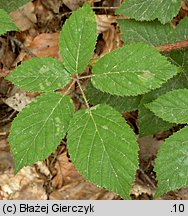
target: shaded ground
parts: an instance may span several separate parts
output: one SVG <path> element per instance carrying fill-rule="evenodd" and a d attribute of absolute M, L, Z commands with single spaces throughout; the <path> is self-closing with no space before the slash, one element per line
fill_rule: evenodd
<path fill-rule="evenodd" d="M 72 12 L 85 2 L 84 0 L 80 1 L 60 0 L 36 0 L 29 3 L 19 10 L 10 14 L 22 31 L 21 33 L 16 33 L 12 32 L 0 38 L 0 62 L 1 66 L 0 71 L 0 199 L 76 199 L 105 199 L 109 200 L 116 199 L 122 199 L 118 195 L 99 188 L 83 179 L 76 170 L 69 158 L 66 148 L 66 140 L 63 140 L 57 150 L 44 161 L 40 162 L 33 166 L 29 166 L 23 169 L 15 176 L 13 173 L 13 159 L 10 151 L 10 147 L 7 139 L 12 121 L 18 112 L 30 102 L 38 93 L 29 94 L 19 89 L 3 79 L 8 74 L 14 69 L 17 64 L 34 56 L 42 57 L 47 56 L 60 58 L 58 51 L 58 45 L 59 33 L 62 25 Z M 167 132 L 139 139 L 140 153 L 139 152 L 140 162 L 140 168 L 137 173 L 135 182 L 131 191 L 131 199 L 153 199 L 153 195 L 157 184 L 153 170 L 154 162 L 157 151 L 160 145 L 166 137 L 170 135 L 172 131 Z M 94 9 L 97 15 L 97 20 L 99 36 L 95 52 L 93 58 L 100 57 L 118 47 L 121 47 L 123 44 L 120 38 L 120 33 L 116 23 L 116 19 L 113 8 L 119 6 L 120 0 L 98 0 L 93 2 Z M 171 192 L 158 199 L 188 199 L 188 187 L 175 192 Z M 125 118 L 132 127 L 136 127 L 137 123 L 137 113 L 126 113 Z M 77 110 L 81 105 L 77 97 L 73 98 Z M 79 95 L 76 85 L 73 90 Z M 112 9 L 104 9 L 104 7 L 112 7 Z"/>

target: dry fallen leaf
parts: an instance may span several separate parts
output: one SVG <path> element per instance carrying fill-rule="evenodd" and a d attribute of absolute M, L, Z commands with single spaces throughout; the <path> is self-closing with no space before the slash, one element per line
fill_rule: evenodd
<path fill-rule="evenodd" d="M 10 74 L 10 71 L 4 68 L 0 69 L 0 79 L 3 77 L 4 77 Z M 0 81 L 0 82 L 1 82 L 2 81 Z"/>
<path fill-rule="evenodd" d="M 111 26 L 111 24 L 116 22 L 116 16 L 106 15 L 96 15 L 97 25 L 97 31 L 98 33 L 102 33 L 108 30 Z"/>
<path fill-rule="evenodd" d="M 13 20 L 21 31 L 24 31 L 34 26 L 34 25 L 37 21 L 36 16 L 34 13 L 34 6 L 32 2 L 29 2 L 22 7 L 15 11 L 10 13 L 10 15 Z"/>
<path fill-rule="evenodd" d="M 60 154 L 57 158 L 56 162 L 55 167 L 57 171 L 57 175 L 53 178 L 52 183 L 52 185 L 56 188 L 60 188 L 60 187 L 69 183 L 73 181 L 80 181 L 84 179 L 80 176 L 80 175 L 76 170 L 74 166 L 70 161 L 69 163 L 69 158 L 68 158 L 66 153 Z"/>
<path fill-rule="evenodd" d="M 59 9 L 63 2 L 63 0 L 40 0 L 43 5 L 48 9 L 53 11 L 54 13 L 58 13 L 59 11 Z"/>
<path fill-rule="evenodd" d="M 71 182 L 60 189 L 52 192 L 49 197 L 50 200 L 57 200 L 55 199 L 64 200 L 104 200 L 121 199 L 115 193 L 111 192 L 109 192 L 101 188 L 98 188 L 93 184 L 89 182 L 83 181 L 73 181 L 75 182 Z"/>
<path fill-rule="evenodd" d="M 5 151 L 0 151 L 0 172 L 2 172 L 11 168 L 12 166 L 13 159 L 12 158 L 10 153 Z M 0 143 L 2 143 L 1 140 Z"/>
<path fill-rule="evenodd" d="M 17 111 L 21 111 L 23 108 L 31 102 L 30 98 L 26 95 L 26 92 L 21 92 L 20 90 L 20 93 L 17 93 L 13 96 L 6 99 L 3 99 L 3 102 L 12 108 Z"/>
<path fill-rule="evenodd" d="M 2 174 L 0 174 L 0 182 L 1 188 L 0 192 L 1 198 L 2 196 L 4 200 L 11 199 L 32 199 L 43 200 L 47 199 L 47 196 L 45 191 L 43 187 L 43 183 L 44 183 L 40 178 L 39 180 L 37 173 L 36 173 L 34 168 L 30 166 L 29 166 L 25 168 L 23 168 L 15 177 L 13 173 L 13 169 L 6 171 Z"/>
<path fill-rule="evenodd" d="M 25 106 L 29 104 L 32 100 L 27 94 L 26 91 L 24 91 L 15 86 L 14 86 L 8 96 L 8 98 L 4 99 L 2 99 L 5 104 L 6 104 L 10 107 L 17 111 L 21 111 Z"/>
<path fill-rule="evenodd" d="M 35 37 L 33 41 L 31 43 L 27 48 L 35 55 L 38 57 L 56 57 L 59 59 L 61 59 L 59 52 L 58 42 L 59 40 L 59 33 L 51 33 L 53 34 L 48 33 L 44 33 Z M 31 58 L 31 56 L 28 56 L 23 59 L 25 60 Z"/>
<path fill-rule="evenodd" d="M 108 53 L 118 48 L 123 46 L 123 43 L 120 38 L 120 33 L 118 28 L 114 25 L 110 25 L 110 26 L 106 32 L 105 30 L 102 34 L 102 39 L 99 39 L 97 42 L 97 44 L 95 52 L 95 58 L 98 58 L 99 55 L 101 57 Z"/>
<path fill-rule="evenodd" d="M 163 143 L 163 140 L 158 140 L 152 136 L 147 136 L 145 137 L 139 138 L 138 141 L 140 149 L 139 153 L 140 157 L 141 160 L 146 161 L 147 161 L 152 158 L 156 156 L 158 150 L 160 145 Z"/>
<path fill-rule="evenodd" d="M 134 183 L 131 190 L 131 194 L 133 194 L 137 197 L 140 195 L 144 194 L 153 195 L 155 191 L 150 187 L 146 185 L 143 185 L 135 183 L 135 185 Z"/>
<path fill-rule="evenodd" d="M 181 6 L 183 10 L 188 11 L 188 1 L 187 3 L 183 1 L 182 0 Z"/>
<path fill-rule="evenodd" d="M 80 1 L 76 0 L 63 0 L 63 2 L 70 10 L 75 11 L 76 10 L 86 2 L 86 0 L 78 0 Z"/>

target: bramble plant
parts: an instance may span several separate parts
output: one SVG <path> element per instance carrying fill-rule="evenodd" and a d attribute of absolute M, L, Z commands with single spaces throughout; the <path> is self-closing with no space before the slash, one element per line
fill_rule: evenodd
<path fill-rule="evenodd" d="M 139 165 L 138 158 L 138 146 L 135 134 L 122 117 L 120 112 L 139 110 L 139 136 L 143 136 L 166 130 L 176 124 L 188 122 L 188 81 L 188 53 L 187 49 L 175 49 L 170 52 L 161 54 L 165 45 L 184 41 L 188 36 L 188 20 L 186 16 L 175 29 L 168 23 L 178 12 L 182 1 L 158 1 L 154 0 L 142 1 L 136 0 L 132 1 L 126 0 L 115 13 L 128 16 L 132 19 L 118 21 L 124 42 L 124 46 L 113 51 L 101 58 L 91 65 L 92 74 L 84 75 L 83 72 L 88 65 L 95 48 L 97 37 L 96 22 L 95 15 L 88 3 L 73 13 L 65 23 L 60 34 L 59 47 L 62 61 L 50 58 L 34 58 L 22 63 L 6 78 L 22 89 L 32 92 L 41 92 L 42 94 L 38 96 L 17 115 L 12 124 L 9 140 L 15 164 L 15 174 L 23 167 L 45 159 L 56 149 L 63 137 L 67 134 L 67 147 L 72 161 L 80 173 L 88 180 L 99 186 L 115 192 L 125 199 L 129 199 L 130 190 Z M 169 191 L 181 188 L 188 185 L 188 176 L 187 172 L 188 162 L 188 127 L 184 127 L 165 141 L 161 146 L 157 155 L 155 166 L 158 184 L 155 196 L 159 196 Z M 74 113 L 74 106 L 72 100 L 67 94 L 76 82 L 85 101 L 86 109 L 81 109 Z M 3 30 L 1 28 L 1 34 L 9 30 L 16 30 L 12 23 L 8 22 Z M 81 81 L 87 78 L 92 80 L 88 82 L 86 94 Z M 54 91 L 64 87 L 68 90 L 63 94 Z M 156 6 L 162 9 L 156 11 Z M 0 17 L 4 13 L 1 9 Z M 94 106 L 90 107 L 88 101 Z"/>
<path fill-rule="evenodd" d="M 9 13 L 18 9 L 22 6 L 30 1 L 31 0 L 8 0 L 10 1 L 4 0 L 0 0 L 0 8 L 5 10 L 5 11 Z"/>

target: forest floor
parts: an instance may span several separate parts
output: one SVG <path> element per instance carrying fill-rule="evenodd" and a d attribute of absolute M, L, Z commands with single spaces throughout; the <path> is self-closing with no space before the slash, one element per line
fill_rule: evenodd
<path fill-rule="evenodd" d="M 0 38 L 0 141 L 0 200 L 8 200 L 27 199 L 44 200 L 48 199 L 53 200 L 84 200 L 117 200 L 122 198 L 116 194 L 100 188 L 89 182 L 85 181 L 83 177 L 79 174 L 70 160 L 66 147 L 66 139 L 63 140 L 55 152 L 52 153 L 46 160 L 24 168 L 14 177 L 13 170 L 14 164 L 8 141 L 8 135 L 12 121 L 19 111 L 27 105 L 37 94 L 23 91 L 4 79 L 20 62 L 28 60 L 34 56 L 41 57 L 56 57 L 60 59 L 58 45 L 59 33 L 65 20 L 70 16 L 72 12 L 79 8 L 86 0 L 77 1 L 75 0 L 34 0 L 16 11 L 11 13 L 11 16 L 21 30 L 21 32 L 11 32 Z M 174 131 L 170 130 L 165 132 L 145 137 L 138 139 L 140 149 L 139 153 L 140 165 L 140 169 L 137 171 L 136 178 L 131 191 L 131 198 L 144 200 L 153 199 L 153 195 L 157 184 L 155 177 L 155 173 L 153 170 L 155 157 L 158 149 L 163 140 Z M 123 45 L 120 36 L 120 32 L 116 22 L 116 17 L 113 12 L 121 4 L 121 0 L 95 0 L 93 3 L 93 8 L 96 14 L 99 35 L 94 55 L 100 57 L 109 52 Z M 188 199 L 188 188 L 183 189 L 168 193 L 157 199 Z M 137 117 L 137 113 L 124 113 L 126 120 L 134 127 Z M 80 106 L 79 101 L 75 100 L 75 106 Z"/>

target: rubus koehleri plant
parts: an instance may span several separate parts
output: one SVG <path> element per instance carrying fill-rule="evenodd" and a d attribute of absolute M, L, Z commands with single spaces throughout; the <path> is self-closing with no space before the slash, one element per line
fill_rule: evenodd
<path fill-rule="evenodd" d="M 45 159 L 57 148 L 63 137 L 67 136 L 67 146 L 72 162 L 80 173 L 88 180 L 99 186 L 104 187 L 121 195 L 124 199 L 128 199 L 134 178 L 139 165 L 138 158 L 138 146 L 135 134 L 119 112 L 139 110 L 141 129 L 141 135 L 145 135 L 147 130 L 151 133 L 168 128 L 177 123 L 187 123 L 186 114 L 187 99 L 181 102 L 187 95 L 186 68 L 185 61 L 187 57 L 187 50 L 179 50 L 163 55 L 155 47 L 161 45 L 164 41 L 168 43 L 184 40 L 188 35 L 185 29 L 183 37 L 181 33 L 187 23 L 187 19 L 182 20 L 175 30 L 169 25 L 163 23 L 173 17 L 159 19 L 163 24 L 157 21 L 147 22 L 141 22 L 133 20 L 122 20 L 118 21 L 122 31 L 122 35 L 125 45 L 107 54 L 91 65 L 91 74 L 86 75 L 83 73 L 91 60 L 97 40 L 96 16 L 87 2 L 83 7 L 72 13 L 65 23 L 60 34 L 59 47 L 62 61 L 50 58 L 33 58 L 22 63 L 6 78 L 22 89 L 31 92 L 41 92 L 38 96 L 17 115 L 12 124 L 9 140 L 15 164 L 15 174 L 24 167 Z M 186 127 L 165 141 L 159 151 L 155 169 L 157 174 L 158 184 L 156 195 L 158 196 L 170 190 L 174 190 L 187 185 L 187 175 L 186 168 L 188 159 L 187 152 L 187 142 L 184 135 L 188 133 Z M 68 95 L 76 82 L 79 88 L 86 108 L 75 112 L 72 99 Z M 152 116 L 154 125 L 153 129 L 148 128 L 146 116 Z M 89 79 L 86 92 L 81 84 L 85 78 Z M 177 177 L 176 170 L 181 174 L 182 180 L 176 183 Z M 131 32 L 135 31 L 139 33 L 130 38 L 127 31 Z M 66 92 L 62 94 L 55 90 L 66 87 Z M 171 109 L 173 101 L 178 99 L 175 108 Z M 155 34 L 156 37 L 152 39 L 151 34 Z M 158 18 L 157 14 L 150 18 Z M 163 32 L 167 32 L 167 37 L 164 36 Z M 176 144 L 180 146 L 182 148 L 176 148 Z M 156 26 L 156 31 L 151 30 Z M 142 17 L 141 19 L 149 20 Z"/>

